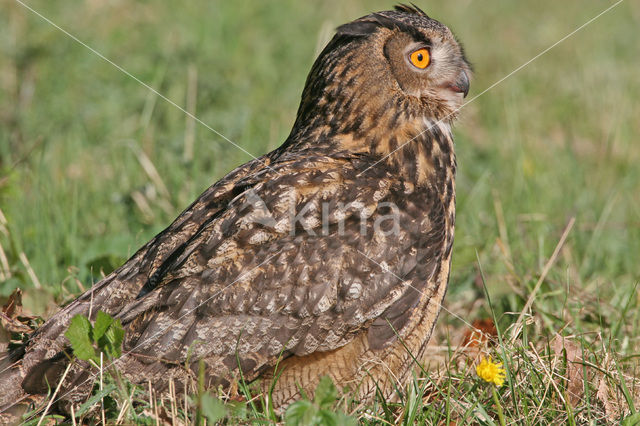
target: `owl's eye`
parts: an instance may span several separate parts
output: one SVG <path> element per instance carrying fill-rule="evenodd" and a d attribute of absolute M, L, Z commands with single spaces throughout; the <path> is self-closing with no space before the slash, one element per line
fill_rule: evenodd
<path fill-rule="evenodd" d="M 410 54 L 410 62 L 416 67 L 420 69 L 425 69 L 430 63 L 430 55 L 428 49 L 424 48 L 420 48 Z"/>

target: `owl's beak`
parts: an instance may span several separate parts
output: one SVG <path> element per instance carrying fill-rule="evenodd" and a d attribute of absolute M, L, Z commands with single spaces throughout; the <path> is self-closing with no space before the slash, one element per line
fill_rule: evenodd
<path fill-rule="evenodd" d="M 455 81 L 449 85 L 449 89 L 457 93 L 463 93 L 463 97 L 464 95 L 465 99 L 469 91 L 469 86 L 470 84 L 468 75 L 465 71 L 461 71 Z"/>

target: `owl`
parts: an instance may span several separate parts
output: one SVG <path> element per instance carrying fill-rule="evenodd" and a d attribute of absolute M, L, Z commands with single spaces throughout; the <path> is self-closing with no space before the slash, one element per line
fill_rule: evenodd
<path fill-rule="evenodd" d="M 59 385 L 59 400 L 71 405 L 85 399 L 94 385 L 95 368 L 74 358 L 65 333 L 72 317 L 80 314 L 94 318 L 99 309 L 120 320 L 125 330 L 122 354 L 113 364 L 130 381 L 165 391 L 172 380 L 178 388 L 203 376 L 206 388 L 231 389 L 238 380 L 257 381 L 271 396 L 274 407 L 285 407 L 300 396 L 301 389 L 311 395 L 321 377 L 327 375 L 365 401 L 378 392 L 390 399 L 424 355 L 447 288 L 454 234 L 456 161 L 451 126 L 469 90 L 470 65 L 451 30 L 415 6 L 399 5 L 393 10 L 373 13 L 343 25 L 319 55 L 308 75 L 292 132 L 279 148 L 239 167 L 208 188 L 174 222 L 135 253 L 131 259 L 56 314 L 31 335 L 25 346 L 5 356 L 0 374 L 0 407 L 6 409 L 26 396 L 42 394 Z"/>

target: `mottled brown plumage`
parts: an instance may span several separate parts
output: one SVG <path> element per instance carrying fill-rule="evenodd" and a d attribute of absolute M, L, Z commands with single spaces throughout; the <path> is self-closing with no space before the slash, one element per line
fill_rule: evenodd
<path fill-rule="evenodd" d="M 5 407 L 28 394 L 46 393 L 47 383 L 57 383 L 67 364 L 68 343 L 63 334 L 72 316 L 102 310 L 121 319 L 126 329 L 124 353 L 115 365 L 134 383 L 151 383 L 162 392 L 171 380 L 181 383 L 197 375 L 200 360 L 205 361 L 206 385 L 229 388 L 240 373 L 249 381 L 262 377 L 265 390 L 269 387 L 276 363 L 282 372 L 272 392 L 275 406 L 284 406 L 299 395 L 299 385 L 311 394 L 320 376 L 328 374 L 342 386 L 348 385 L 366 399 L 374 395 L 376 384 L 387 397 L 393 393 L 392 381 L 405 381 L 414 358 L 422 358 L 447 287 L 454 226 L 454 178 L 456 166 L 450 125 L 468 89 L 469 65 L 450 30 L 415 7 L 400 6 L 394 11 L 375 13 L 341 26 L 316 61 L 308 77 L 293 130 L 281 148 L 241 166 L 210 187 L 165 230 L 139 250 L 129 261 L 48 320 L 0 372 L 0 385 L 7 390 L 0 400 Z M 91 367 L 76 361 L 62 385 L 60 395 L 67 401 L 80 401 L 91 390 Z M 430 63 L 424 70 L 412 65 L 409 54 L 423 48 L 428 50 Z"/>

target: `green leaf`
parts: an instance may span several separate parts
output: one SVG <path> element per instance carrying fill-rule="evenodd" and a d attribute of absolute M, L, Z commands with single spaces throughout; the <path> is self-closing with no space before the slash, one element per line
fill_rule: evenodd
<path fill-rule="evenodd" d="M 93 330 L 93 338 L 96 343 L 100 340 L 107 330 L 112 324 L 114 320 L 110 315 L 102 311 L 98 311 L 94 325 Z"/>
<path fill-rule="evenodd" d="M 291 404 L 287 409 L 285 413 L 285 424 L 288 426 L 307 425 L 311 424 L 312 420 L 316 413 L 316 407 L 308 400 L 300 400 Z"/>
<path fill-rule="evenodd" d="M 116 384 L 107 384 L 103 389 L 92 396 L 83 404 L 81 405 L 75 413 L 76 416 L 81 416 L 89 410 L 93 405 L 97 403 L 103 398 L 108 395 L 116 389 Z"/>
<path fill-rule="evenodd" d="M 208 393 L 204 393 L 200 395 L 200 400 L 202 412 L 207 418 L 210 423 L 213 424 L 218 421 L 222 419 L 226 416 L 226 409 L 224 403 L 218 399 L 212 396 Z"/>
<path fill-rule="evenodd" d="M 332 407 L 337 398 L 338 394 L 337 390 L 329 376 L 323 376 L 320 380 L 316 388 L 315 392 L 314 401 L 317 406 L 321 409 L 327 409 Z"/>
<path fill-rule="evenodd" d="M 640 413 L 636 413 L 630 415 L 621 421 L 621 426 L 632 426 L 639 425 L 640 423 Z"/>
<path fill-rule="evenodd" d="M 356 419 L 338 411 L 322 410 L 318 410 L 314 419 L 312 423 L 325 426 L 356 426 L 357 422 Z M 414 422 L 409 424 L 415 424 Z"/>
<path fill-rule="evenodd" d="M 245 402 L 237 401 L 228 401 L 226 404 L 227 410 L 229 410 L 231 416 L 235 418 L 242 419 L 246 419 L 248 414 L 247 411 L 247 405 Z"/>
<path fill-rule="evenodd" d="M 347 415 L 341 412 L 337 412 L 336 415 L 336 425 L 339 426 L 356 426 L 358 423 L 356 419 L 356 418 Z"/>
<path fill-rule="evenodd" d="M 92 330 L 93 329 L 89 321 L 85 316 L 79 314 L 73 317 L 67 330 L 65 335 L 70 342 L 75 356 L 79 359 L 87 361 L 92 360 L 97 361 L 96 352 L 93 345 Z"/>
<path fill-rule="evenodd" d="M 98 343 L 101 350 L 103 350 L 106 354 L 112 358 L 118 358 L 121 354 L 122 344 L 124 336 L 124 330 L 119 319 L 115 319 L 111 324 Z"/>
<path fill-rule="evenodd" d="M 337 426 L 337 413 L 327 410 L 319 410 L 316 414 L 315 418 L 312 423 L 325 426 Z"/>

